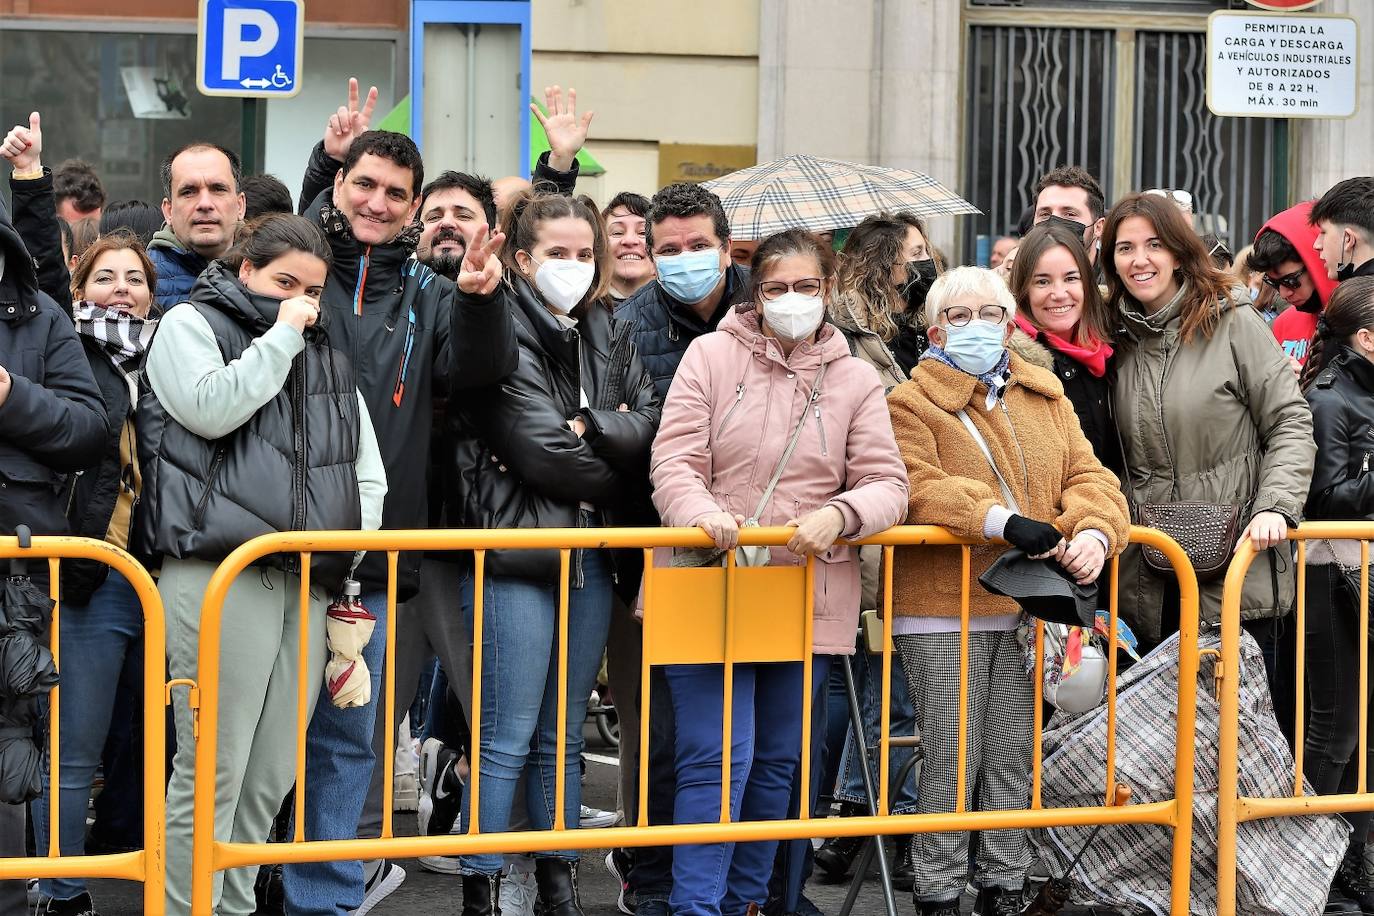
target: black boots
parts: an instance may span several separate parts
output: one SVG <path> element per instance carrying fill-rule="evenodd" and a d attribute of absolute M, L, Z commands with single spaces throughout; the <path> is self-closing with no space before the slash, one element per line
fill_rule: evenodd
<path fill-rule="evenodd" d="M 576 877 L 577 863 L 557 858 L 539 857 L 536 861 L 535 874 L 540 902 L 539 912 L 544 916 L 584 916 L 578 896 Z"/>
<path fill-rule="evenodd" d="M 959 897 L 951 900 L 936 902 L 929 902 L 915 901 L 916 911 L 919 916 L 960 916 L 961 911 Z"/>
<path fill-rule="evenodd" d="M 974 916 L 1019 916 L 1025 906 L 1024 889 L 1011 890 L 993 887 L 979 888 L 973 911 Z"/>
<path fill-rule="evenodd" d="M 914 884 L 914 868 L 912 863 L 911 852 L 913 839 L 912 835 L 897 835 L 892 837 L 893 852 L 891 874 L 892 884 L 895 890 L 906 892 L 912 892 Z"/>
<path fill-rule="evenodd" d="M 1354 902 L 1358 908 L 1355 912 L 1364 913 L 1374 913 L 1374 876 L 1365 860 L 1364 853 L 1364 843 L 1351 843 L 1335 878 L 1333 889 Z"/>
<path fill-rule="evenodd" d="M 498 904 L 501 879 L 501 875 L 464 874 L 462 878 L 463 904 L 460 916 L 496 916 L 499 912 Z"/>
<path fill-rule="evenodd" d="M 814 854 L 814 862 L 821 871 L 823 879 L 833 883 L 843 881 L 846 877 L 869 838 L 864 836 L 840 837 L 828 839 Z M 840 808 L 840 817 L 852 817 L 865 815 L 867 811 L 865 806 L 843 801 Z"/>

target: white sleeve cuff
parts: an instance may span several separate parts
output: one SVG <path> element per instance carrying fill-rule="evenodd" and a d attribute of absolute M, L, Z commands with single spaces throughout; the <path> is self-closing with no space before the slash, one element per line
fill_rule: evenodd
<path fill-rule="evenodd" d="M 1107 536 L 1102 531 L 1095 529 L 1085 529 L 1081 534 L 1090 536 L 1100 541 L 1106 553 L 1110 555 L 1111 545 Z"/>
<path fill-rule="evenodd" d="M 1000 505 L 993 505 L 988 511 L 983 524 L 983 536 L 990 540 L 1003 537 L 1005 526 L 1014 513 Z"/>

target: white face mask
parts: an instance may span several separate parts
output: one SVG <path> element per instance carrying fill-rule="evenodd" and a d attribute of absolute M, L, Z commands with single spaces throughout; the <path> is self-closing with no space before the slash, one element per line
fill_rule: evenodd
<path fill-rule="evenodd" d="M 819 296 L 806 296 L 790 290 L 776 299 L 762 302 L 763 318 L 778 337 L 791 342 L 797 342 L 809 338 L 820 326 L 824 313 L 824 300 Z"/>
<path fill-rule="evenodd" d="M 565 259 L 549 259 L 539 265 L 534 278 L 535 285 L 546 303 L 561 314 L 567 314 L 581 302 L 593 282 L 595 271 L 595 264 Z"/>

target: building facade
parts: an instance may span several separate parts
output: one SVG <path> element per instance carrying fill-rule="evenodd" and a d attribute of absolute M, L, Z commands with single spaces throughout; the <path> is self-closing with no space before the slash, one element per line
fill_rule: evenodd
<path fill-rule="evenodd" d="M 202 97 L 194 88 L 196 5 L 192 0 L 128 0 L 115 16 L 98 0 L 0 0 L 0 124 L 21 123 L 31 108 L 43 111 L 49 161 L 79 154 L 96 161 L 114 198 L 159 199 L 158 154 L 194 138 L 210 138 L 243 152 L 248 166 L 298 184 L 305 156 L 352 75 L 380 88 L 379 116 L 420 138 L 429 170 L 460 167 L 498 176 L 528 169 L 525 104 L 547 85 L 576 86 L 583 106 L 596 110 L 589 150 L 605 171 L 581 186 L 599 200 L 625 189 L 649 193 L 669 180 L 704 178 L 757 161 L 797 152 L 924 170 L 980 206 L 983 216 L 938 220 L 931 230 L 938 244 L 970 260 L 979 240 L 1015 226 L 1038 174 L 1058 164 L 1081 164 L 1100 177 L 1110 198 L 1139 187 L 1188 189 L 1204 226 L 1240 247 L 1269 214 L 1351 175 L 1374 172 L 1374 4 L 1366 0 L 1326 0 L 1309 12 L 1350 15 L 1360 21 L 1360 109 L 1348 120 L 1218 118 L 1205 105 L 1205 29 L 1210 12 L 1248 8 L 1243 0 L 693 0 L 481 0 L 340 0 L 308 3 L 303 89 L 294 99 L 257 102 Z"/>

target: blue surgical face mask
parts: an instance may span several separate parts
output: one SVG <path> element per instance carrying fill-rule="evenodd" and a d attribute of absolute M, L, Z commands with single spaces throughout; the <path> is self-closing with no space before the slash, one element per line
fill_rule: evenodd
<path fill-rule="evenodd" d="M 720 248 L 715 248 L 669 256 L 655 256 L 658 281 L 665 291 L 675 299 L 687 304 L 694 304 L 706 298 L 720 281 L 723 270 L 720 263 Z"/>
<path fill-rule="evenodd" d="M 989 372 L 997 366 L 1005 349 L 1006 326 L 974 318 L 964 327 L 942 327 L 946 334 L 946 341 L 942 348 L 958 367 L 970 374 L 977 376 Z"/>

